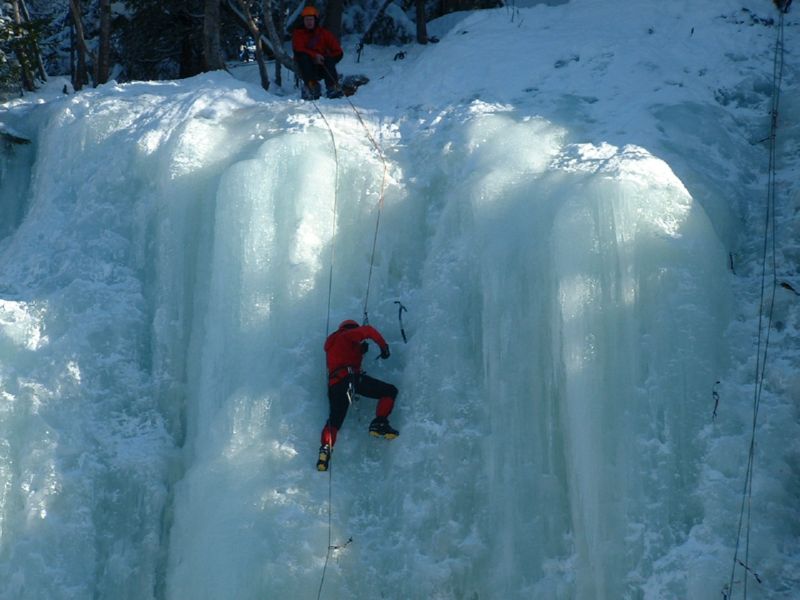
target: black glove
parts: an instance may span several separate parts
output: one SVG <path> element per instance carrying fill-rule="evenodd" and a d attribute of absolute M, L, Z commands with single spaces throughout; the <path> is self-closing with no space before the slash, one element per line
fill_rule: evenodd
<path fill-rule="evenodd" d="M 368 342 L 364 341 L 361 344 L 361 350 L 362 354 L 366 354 L 367 353 L 369 349 L 369 345 Z"/>
<path fill-rule="evenodd" d="M 378 357 L 382 359 L 387 359 L 390 357 L 390 353 L 388 345 L 387 346 L 381 349 L 381 353 Z"/>

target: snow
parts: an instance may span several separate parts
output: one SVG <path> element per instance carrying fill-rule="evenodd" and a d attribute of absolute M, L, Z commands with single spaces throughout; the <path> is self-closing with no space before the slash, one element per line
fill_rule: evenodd
<path fill-rule="evenodd" d="M 182 81 L 114 83 L 64 96 L 64 80 L 0 106 L 0 129 L 34 141 L 26 146 L 0 141 L 0 589 L 0 599 L 136 599 L 309 598 L 319 590 L 328 547 L 329 495 L 332 550 L 320 597 L 474 600 L 492 598 L 719 598 L 732 578 L 734 597 L 789 599 L 800 584 L 800 418 L 800 309 L 792 289 L 776 286 L 763 389 L 756 394 L 762 275 L 776 12 L 767 0 L 747 9 L 733 1 L 618 2 L 519 2 L 513 7 L 447 16 L 429 27 L 440 43 L 389 48 L 367 46 L 356 65 L 355 38 L 344 40 L 343 74 L 364 73 L 372 80 L 349 100 L 302 101 L 290 83 L 263 91 L 252 63 Z M 390 444 L 365 435 L 375 404 L 364 398 L 352 407 L 333 453 L 331 478 L 314 470 L 320 430 L 326 417 L 323 339 L 341 319 L 363 317 L 369 276 L 369 320 L 389 339 L 391 359 L 365 358 L 366 370 L 401 389 L 392 422 L 403 434 Z M 797 15 L 785 15 L 786 56 L 776 143 L 775 278 L 800 290 L 798 162 Z M 751 497 L 741 513 L 755 398 L 760 398 Z M 400 338 L 396 301 L 403 302 L 407 345 Z M 734 553 L 762 582 L 735 565 Z M 380 215 L 373 268 L 370 249 Z M 739 514 L 746 518 L 737 551 Z"/>

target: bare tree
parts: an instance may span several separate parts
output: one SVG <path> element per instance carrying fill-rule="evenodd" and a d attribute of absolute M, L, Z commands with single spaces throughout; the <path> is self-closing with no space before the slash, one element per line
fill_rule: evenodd
<path fill-rule="evenodd" d="M 264 89 L 268 90 L 270 84 L 264 58 L 264 45 L 261 40 L 262 36 L 259 28 L 250 11 L 250 0 L 237 0 L 239 6 L 245 19 L 247 29 L 255 42 L 255 56 L 258 66 L 261 84 Z"/>
<path fill-rule="evenodd" d="M 220 70 L 224 68 L 224 63 L 222 57 L 220 37 L 220 0 L 205 0 L 203 32 L 204 67 L 206 71 Z"/>
<path fill-rule="evenodd" d="M 87 59 L 91 61 L 94 86 L 107 82 L 110 74 L 111 34 L 111 9 L 110 0 L 99 0 L 100 30 L 99 46 L 97 54 L 91 51 L 86 41 L 82 21 L 81 0 L 70 0 L 70 11 L 75 34 L 75 44 L 77 48 L 78 68 L 73 78 L 73 86 L 75 90 L 80 90 L 88 81 L 88 74 Z"/>
<path fill-rule="evenodd" d="M 70 0 L 70 10 L 73 26 L 75 33 L 75 43 L 77 51 L 77 72 L 73 73 L 73 86 L 76 91 L 80 90 L 89 81 L 87 65 L 87 57 L 89 57 L 95 65 L 97 62 L 96 58 L 86 44 L 82 23 L 81 14 L 80 0 Z"/>
<path fill-rule="evenodd" d="M 265 26 L 268 30 L 270 25 L 280 31 L 284 31 L 285 23 L 285 1 L 279 0 L 274 14 L 277 15 L 277 22 L 273 22 L 273 14 L 268 19 L 265 12 L 271 8 L 265 2 L 262 8 L 262 12 Z M 275 81 L 279 87 L 282 86 L 282 71 L 281 62 L 276 56 L 275 65 Z M 273 45 L 277 47 L 278 51 L 282 51 L 282 45 L 279 39 L 277 45 L 273 36 L 268 34 L 273 43 Z"/>
<path fill-rule="evenodd" d="M 279 0 L 277 11 L 280 21 L 276 24 L 273 18 L 273 0 L 263 0 L 263 16 L 269 39 L 276 62 L 275 66 L 276 72 L 276 83 L 281 86 L 280 65 L 284 66 L 293 72 L 296 72 L 296 67 L 294 63 L 293 58 L 284 51 L 283 46 L 282 38 L 277 31 L 284 31 L 285 27 L 284 17 L 285 11 L 285 5 L 283 0 Z"/>
<path fill-rule="evenodd" d="M 265 0 L 264 7 L 264 18 L 267 31 L 266 36 L 263 31 L 259 31 L 260 41 L 264 48 L 271 52 L 279 62 L 288 68 L 294 70 L 293 59 L 282 50 L 282 42 L 276 30 L 271 11 L 271 2 Z M 241 8 L 240 0 L 227 0 L 225 5 L 247 30 L 250 31 L 247 17 Z"/>

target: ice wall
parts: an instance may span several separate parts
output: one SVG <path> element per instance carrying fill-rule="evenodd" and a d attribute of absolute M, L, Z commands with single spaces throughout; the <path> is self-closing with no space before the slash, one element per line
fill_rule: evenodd
<path fill-rule="evenodd" d="M 659 571 L 658 561 L 706 517 L 695 494 L 705 453 L 699 432 L 708 419 L 708 388 L 727 357 L 718 339 L 728 319 L 726 256 L 708 219 L 666 163 L 642 148 L 568 144 L 565 130 L 539 118 L 476 102 L 407 145 L 404 132 L 383 124 L 389 169 L 384 183 L 381 164 L 353 114 L 331 108 L 336 154 L 326 127 L 307 107 L 255 103 L 245 92 L 211 76 L 197 87 L 162 95 L 160 86 L 130 86 L 106 95 L 87 93 L 46 108 L 49 118 L 39 136 L 27 217 L 3 248 L 0 315 L 0 377 L 3 392 L 0 518 L 0 598 L 314 598 L 328 542 L 328 478 L 312 469 L 326 413 L 323 355 L 330 261 L 333 256 L 332 321 L 361 317 L 379 190 L 386 188 L 369 315 L 393 346 L 392 360 L 364 362 L 371 374 L 395 382 L 402 391 L 393 421 L 403 434 L 388 444 L 365 435 L 375 405 L 364 399 L 351 409 L 333 458 L 333 543 L 354 542 L 332 556 L 324 597 L 451 599 L 522 598 L 621 598 Z M 407 346 L 398 335 L 395 299 L 406 304 Z M 710 566 L 705 594 L 720 592 Z"/>
<path fill-rule="evenodd" d="M 135 216 L 145 208 L 138 198 L 146 183 L 146 174 L 136 169 L 136 146 L 129 141 L 130 116 L 124 103 L 105 102 L 93 108 L 91 94 L 35 113 L 29 124 L 34 129 L 40 124 L 33 171 L 23 169 L 30 186 L 26 217 L 2 244 L 0 320 L 1 465 L 0 502 L 0 597 L 12 599 L 113 597 L 136 598 L 156 587 L 162 554 L 161 529 L 168 491 L 167 465 L 175 444 L 166 433 L 152 377 L 150 344 L 152 316 L 147 303 L 145 221 Z M 12 182 L 12 192 L 28 186 Z M 4 202 L 9 190 L 3 181 Z"/>
<path fill-rule="evenodd" d="M 25 210 L 31 164 L 35 151 L 29 144 L 12 142 L 0 135 L 0 187 L 3 191 L 0 201 L 0 243 L 19 225 L 22 220 Z M 15 137 L 11 139 L 23 140 L 23 138 Z"/>
<path fill-rule="evenodd" d="M 464 132 L 443 143 L 441 157 L 416 163 L 439 165 L 441 187 L 430 191 L 435 225 L 422 267 L 423 279 L 414 295 L 420 326 L 409 346 L 402 387 L 409 407 L 403 442 L 414 450 L 395 459 L 384 484 L 393 494 L 376 493 L 375 510 L 388 503 L 387 514 L 403 514 L 402 522 L 372 521 L 392 529 L 390 559 L 405 566 L 389 580 L 401 597 L 481 598 L 508 597 L 618 598 L 650 575 L 659 553 L 685 536 L 702 511 L 687 492 L 697 484 L 698 433 L 706 421 L 708 380 L 724 360 L 717 341 L 726 320 L 725 255 L 705 215 L 665 164 L 642 149 L 566 145 L 562 131 L 545 122 L 510 114 L 481 114 L 479 109 Z M 368 577 L 356 595 L 368 597 Z M 406 572 L 425 573 L 409 581 Z"/>

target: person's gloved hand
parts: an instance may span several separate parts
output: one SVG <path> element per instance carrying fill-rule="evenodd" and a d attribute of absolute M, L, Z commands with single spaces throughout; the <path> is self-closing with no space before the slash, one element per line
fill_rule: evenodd
<path fill-rule="evenodd" d="M 362 354 L 366 354 L 367 353 L 369 349 L 369 345 L 368 342 L 364 341 L 361 344 L 361 350 Z"/>
<path fill-rule="evenodd" d="M 383 359 L 387 359 L 390 357 L 390 353 L 388 345 L 387 346 L 381 349 L 381 353 L 379 357 L 379 358 Z"/>

